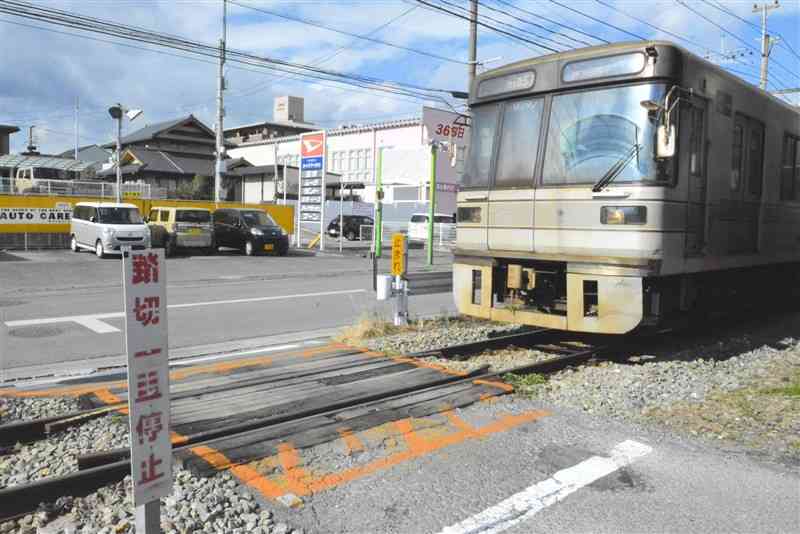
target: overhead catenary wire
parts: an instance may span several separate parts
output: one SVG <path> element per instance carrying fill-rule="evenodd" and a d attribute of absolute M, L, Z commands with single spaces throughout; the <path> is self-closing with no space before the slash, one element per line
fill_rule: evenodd
<path fill-rule="evenodd" d="M 620 13 L 633 20 L 658 31 L 690 44 L 700 49 L 705 49 L 706 47 L 700 43 L 686 37 L 663 28 L 637 17 L 602 0 L 596 0 L 594 1 L 608 8 Z"/>
<path fill-rule="evenodd" d="M 720 11 L 727 14 L 748 25 L 760 33 L 762 28 L 758 25 L 741 17 L 717 1 L 711 2 L 705 2 Z M 778 45 L 782 44 L 794 55 L 800 60 L 800 54 L 795 50 L 784 36 L 777 32 L 772 32 L 781 39 Z"/>
<path fill-rule="evenodd" d="M 507 21 L 502 20 L 483 13 L 478 15 L 478 21 L 489 21 L 496 26 L 504 27 L 511 31 L 516 32 L 518 36 L 529 36 L 538 39 L 551 42 L 553 46 L 559 46 L 571 49 L 574 45 L 561 43 L 551 38 L 512 24 Z M 445 5 L 452 9 L 456 9 L 468 16 L 471 16 L 469 8 L 457 4 L 448 0 L 435 0 Z"/>
<path fill-rule="evenodd" d="M 361 35 L 329 26 L 316 21 L 254 6 L 235 0 L 226 0 L 231 4 L 279 18 L 314 27 L 354 38 L 358 40 L 362 40 L 385 46 L 391 47 L 442 61 L 466 65 L 467 62 L 443 56 L 422 50 L 417 49 L 371 37 L 367 35 Z"/>
<path fill-rule="evenodd" d="M 152 44 L 217 59 L 220 50 L 215 46 L 190 40 L 185 38 L 120 24 L 110 21 L 79 15 L 61 10 L 34 5 L 26 2 L 8 0 L 0 5 L 0 13 L 11 15 L 79 30 L 108 35 L 112 37 Z M 404 95 L 423 100 L 438 100 L 449 106 L 449 102 L 442 97 L 448 90 L 432 88 L 396 81 L 339 72 L 268 57 L 264 57 L 242 51 L 228 49 L 228 60 L 256 67 L 298 75 L 308 79 L 352 85 L 372 90 Z"/>
<path fill-rule="evenodd" d="M 140 50 L 213 65 L 217 62 L 189 55 L 173 53 L 163 50 L 136 45 L 129 43 L 95 37 L 88 35 L 68 32 L 21 22 L 8 20 L 0 18 L 0 22 L 82 39 L 111 44 L 117 46 Z M 61 116 L 52 116 L 33 113 L 23 118 L 15 118 L 19 121 L 50 119 L 73 117 L 73 113 L 66 114 Z M 263 76 L 275 76 L 262 69 L 252 68 L 243 65 L 233 64 L 227 67 L 259 74 Z M 395 100 L 411 102 L 419 102 L 418 98 L 405 97 L 401 95 L 385 94 L 386 97 Z M 338 90 L 345 90 L 341 84 L 327 83 L 323 81 L 315 81 L 316 84 Z M 374 91 L 363 90 L 350 86 L 347 90 L 351 92 L 367 94 L 374 94 Z M 82 114 L 106 114 L 105 108 L 101 111 L 90 111 Z M 187 109 L 196 105 L 187 105 L 181 109 Z"/>
<path fill-rule="evenodd" d="M 539 13 L 536 13 L 511 3 L 505 0 L 495 0 L 495 2 L 504 5 L 511 7 L 527 15 L 541 19 L 589 38 L 597 40 L 608 45 L 609 41 L 598 36 L 586 32 L 574 27 L 549 18 Z"/>
<path fill-rule="evenodd" d="M 760 51 L 738 35 L 732 32 L 723 26 L 717 23 L 701 12 L 689 5 L 683 0 L 675 0 L 675 2 L 717 28 L 740 42 L 747 48 L 755 52 L 760 54 Z M 778 66 L 782 68 L 794 76 L 800 77 L 800 73 L 793 72 L 788 69 L 776 61 L 772 61 Z M 774 79 L 785 87 L 791 86 L 783 80 L 777 77 L 777 75 L 773 75 Z"/>
<path fill-rule="evenodd" d="M 639 40 L 647 40 L 646 37 L 636 34 L 597 18 L 577 10 L 562 3 L 555 0 L 548 0 L 552 3 L 556 5 L 580 15 L 593 21 L 614 29 L 629 36 L 633 37 Z"/>
<path fill-rule="evenodd" d="M 551 34 L 560 36 L 579 44 L 590 46 L 590 43 L 573 37 L 569 35 L 550 29 L 545 26 L 529 20 L 524 19 L 505 10 L 494 7 L 478 0 L 477 4 L 491 11 L 499 13 L 522 23 L 536 27 L 546 31 L 551 32 Z M 550 38 L 551 41 L 558 43 L 571 48 L 574 48 L 574 44 L 566 43 Z"/>
<path fill-rule="evenodd" d="M 273 79 L 272 82 L 264 82 L 250 88 L 236 95 L 229 95 L 229 98 L 239 98 L 245 96 L 249 96 L 259 91 L 269 83 L 273 83 L 282 79 L 291 78 L 289 75 L 266 75 Z M 310 64 L 315 66 L 326 62 L 352 47 L 360 40 L 354 39 L 347 44 L 339 47 L 335 51 L 325 54 L 314 60 Z M 401 13 L 393 17 L 364 35 L 369 36 L 376 34 L 417 9 L 417 6 L 413 5 Z"/>
<path fill-rule="evenodd" d="M 493 31 L 499 34 L 504 35 L 518 41 L 555 53 L 560 51 L 551 47 L 505 30 L 501 28 L 496 27 L 481 20 L 476 21 L 477 25 Z M 467 21 L 471 20 L 469 16 L 461 13 L 455 12 L 441 5 L 435 4 L 426 0 L 413 0 L 429 9 L 438 11 Z"/>

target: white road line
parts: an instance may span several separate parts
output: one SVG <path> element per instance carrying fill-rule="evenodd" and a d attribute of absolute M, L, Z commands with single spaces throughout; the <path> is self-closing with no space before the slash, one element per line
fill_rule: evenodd
<path fill-rule="evenodd" d="M 496 505 L 458 523 L 443 529 L 440 534 L 465 534 L 472 533 L 491 534 L 498 533 L 527 520 L 543 509 L 562 500 L 572 493 L 652 452 L 652 448 L 639 442 L 628 440 L 615 446 L 609 457 L 594 456 L 576 465 L 557 472 L 550 478 L 531 486 Z"/>
<path fill-rule="evenodd" d="M 55 317 L 9 321 L 4 323 L 10 328 L 69 322 L 75 322 L 98 333 L 120 332 L 117 328 L 102 321 L 106 319 L 124 318 L 123 312 L 111 312 L 98 314 Z M 219 305 L 238 304 L 279 300 L 341 295 L 359 293 L 365 293 L 366 289 L 355 289 L 301 294 L 246 298 L 215 301 L 209 301 L 168 305 L 168 309 L 178 309 Z"/>
<path fill-rule="evenodd" d="M 119 329 L 111 325 L 96 318 L 92 317 L 83 317 L 85 318 L 76 319 L 75 322 L 97 333 L 106 333 L 119 332 Z"/>

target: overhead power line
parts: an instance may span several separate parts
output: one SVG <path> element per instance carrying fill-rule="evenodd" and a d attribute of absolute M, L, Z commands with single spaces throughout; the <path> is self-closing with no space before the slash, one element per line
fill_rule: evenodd
<path fill-rule="evenodd" d="M 715 27 L 729 35 L 743 44 L 747 48 L 755 52 L 760 54 L 761 52 L 745 40 L 738 35 L 732 32 L 723 26 L 721 26 L 701 12 L 691 6 L 683 0 L 674 0 L 677 3 Z M 774 63 L 794 76 L 800 76 L 800 74 L 791 71 L 777 62 L 776 60 Z M 775 76 L 774 79 L 785 86 L 789 85 L 784 81 Z"/>
<path fill-rule="evenodd" d="M 554 53 L 559 52 L 559 50 L 503 29 L 479 20 L 476 25 L 486 28 L 499 34 L 504 35 L 518 41 L 529 44 Z M 462 14 L 451 10 L 446 7 L 424 0 L 414 0 L 418 3 L 430 9 L 445 13 L 463 20 L 470 21 L 469 15 Z"/>
<path fill-rule="evenodd" d="M 141 28 L 119 24 L 111 21 L 76 14 L 65 11 L 13 0 L 7 0 L 0 5 L 0 13 L 93 33 L 104 34 L 111 37 L 155 45 L 215 59 L 219 57 L 220 50 L 215 46 L 172 35 L 164 34 Z M 362 75 L 350 74 L 257 55 L 242 51 L 229 49 L 227 53 L 229 61 L 260 68 L 297 75 L 311 80 L 332 82 L 424 100 L 438 100 L 449 106 L 449 102 L 441 96 L 450 92 L 442 89 L 430 88 L 402 82 L 382 79 Z"/>
<path fill-rule="evenodd" d="M 506 10 L 500 9 L 492 6 L 480 1 L 477 4 L 491 11 L 499 13 L 518 21 L 541 29 L 545 31 L 551 32 L 551 34 L 560 36 L 570 40 L 576 43 L 591 46 L 591 44 L 585 41 L 573 37 L 567 34 L 555 31 L 540 24 L 521 18 Z M 574 44 L 566 43 L 551 38 L 550 40 L 571 48 L 574 48 Z"/>
<path fill-rule="evenodd" d="M 509 31 L 516 32 L 516 34 L 524 37 L 527 36 L 552 43 L 552 46 L 558 46 L 572 48 L 572 44 L 563 44 L 547 36 L 542 35 L 532 31 L 512 24 L 506 21 L 482 13 L 478 15 L 478 19 L 484 21 L 488 21 L 496 27 L 506 28 Z M 448 0 L 435 0 L 445 5 L 452 9 L 456 9 L 468 16 L 471 16 L 470 9 Z"/>
<path fill-rule="evenodd" d="M 583 31 L 574 27 L 549 18 L 539 13 L 536 13 L 523 8 L 504 0 L 495 0 L 497 3 L 511 7 L 527 15 L 541 19 L 589 38 L 597 40 L 607 45 L 610 42 L 600 37 Z"/>
<path fill-rule="evenodd" d="M 741 17 L 717 1 L 712 2 L 705 2 L 720 11 L 750 26 L 760 33 L 762 28 L 758 25 Z M 800 59 L 800 55 L 783 36 L 783 35 L 777 32 L 771 32 L 780 38 L 779 46 L 782 43 L 787 49 L 787 50 Z"/>
<path fill-rule="evenodd" d="M 358 40 L 362 40 L 402 50 L 436 59 L 442 61 L 456 63 L 466 65 L 466 62 L 450 58 L 425 51 L 370 37 L 366 35 L 361 35 L 325 25 L 319 22 L 266 9 L 250 5 L 234 0 L 228 0 L 229 3 L 258 12 L 279 18 L 322 29 L 354 38 Z"/>
<path fill-rule="evenodd" d="M 601 0 L 594 0 L 598 3 L 606 7 L 622 14 L 631 19 L 665 34 L 695 46 L 700 49 L 706 48 L 701 44 L 688 38 L 660 27 L 640 18 L 634 16 L 608 3 Z"/>
<path fill-rule="evenodd" d="M 556 5 L 580 15 L 584 17 L 606 26 L 614 29 L 620 32 L 633 37 L 639 40 L 647 40 L 647 38 L 637 34 L 628 31 L 624 29 L 592 16 L 584 13 L 555 0 L 550 0 L 550 2 Z"/>

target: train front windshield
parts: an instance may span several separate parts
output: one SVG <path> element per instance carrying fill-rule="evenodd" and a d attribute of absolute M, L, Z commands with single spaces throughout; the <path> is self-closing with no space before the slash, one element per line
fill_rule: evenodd
<path fill-rule="evenodd" d="M 547 130 L 543 132 L 544 97 L 534 96 L 474 107 L 472 144 L 463 184 L 464 188 L 479 188 L 532 185 L 539 143 L 545 143 L 542 183 L 546 185 L 592 185 L 602 178 L 618 163 L 628 161 L 614 179 L 616 183 L 669 182 L 671 165 L 658 163 L 653 156 L 656 134 L 656 116 L 640 104 L 644 101 L 662 102 L 667 87 L 663 84 L 639 84 L 639 85 L 578 91 L 553 96 Z"/>

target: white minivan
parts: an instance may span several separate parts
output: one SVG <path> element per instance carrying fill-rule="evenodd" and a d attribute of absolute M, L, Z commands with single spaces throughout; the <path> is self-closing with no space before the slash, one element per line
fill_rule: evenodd
<path fill-rule="evenodd" d="M 454 239 L 456 225 L 455 216 L 437 213 L 434 216 L 434 240 L 451 240 L 451 235 Z M 428 237 L 428 214 L 424 213 L 415 213 L 412 216 L 408 225 L 408 239 L 411 241 L 425 241 Z"/>
<path fill-rule="evenodd" d="M 133 204 L 121 203 L 93 202 L 82 202 L 75 205 L 71 219 L 71 248 L 75 253 L 82 249 L 93 250 L 98 257 L 102 258 L 108 255 L 120 255 L 122 245 L 129 245 L 134 250 L 150 248 L 150 229 L 144 222 L 137 207 Z"/>

